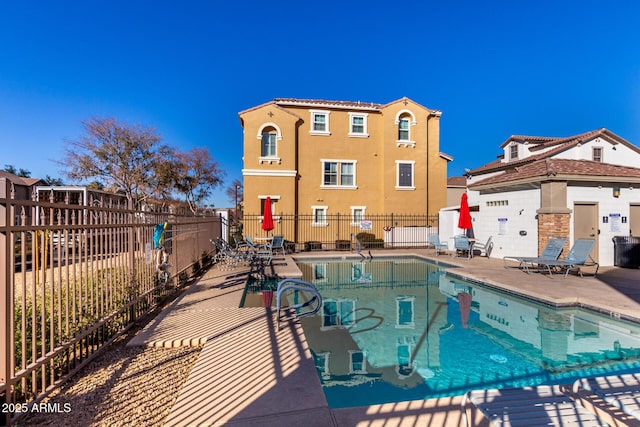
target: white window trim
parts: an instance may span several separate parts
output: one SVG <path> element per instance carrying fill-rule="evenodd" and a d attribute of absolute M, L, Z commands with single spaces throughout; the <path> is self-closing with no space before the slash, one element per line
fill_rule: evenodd
<path fill-rule="evenodd" d="M 415 302 L 416 296 L 408 296 L 396 296 L 396 323 L 395 328 L 400 329 L 411 329 L 415 328 Z M 411 322 L 403 324 L 400 324 L 400 301 L 405 302 L 410 302 L 412 307 L 411 310 L 411 316 L 412 314 Z"/>
<path fill-rule="evenodd" d="M 330 376 L 330 361 L 329 361 L 331 353 L 329 352 L 322 352 L 320 353 L 316 353 L 316 357 L 318 358 L 322 357 L 324 360 L 324 371 L 320 375 L 324 378 L 329 378 Z"/>
<path fill-rule="evenodd" d="M 396 185 L 395 190 L 416 190 L 415 183 L 415 161 L 411 160 L 396 160 Z M 412 164 L 411 177 L 411 186 L 400 186 L 399 172 L 399 164 Z"/>
<path fill-rule="evenodd" d="M 327 263 L 316 263 L 312 265 L 314 278 L 313 276 L 313 283 L 318 283 L 327 282 L 328 278 L 327 277 Z M 316 270 L 319 266 L 322 271 L 324 272 L 323 277 L 319 279 L 315 277 Z"/>
<path fill-rule="evenodd" d="M 328 225 L 327 217 L 328 211 L 328 206 L 324 205 L 312 205 L 311 207 L 313 219 L 312 217 L 312 224 L 311 222 L 312 227 L 327 227 Z M 315 222 L 316 212 L 316 210 L 324 210 L 324 214 L 325 220 L 324 222 Z"/>
<path fill-rule="evenodd" d="M 276 216 L 274 210 L 275 212 L 275 206 L 274 202 L 276 202 L 280 200 L 281 196 L 279 195 L 258 195 L 258 199 L 261 200 L 265 200 L 269 196 L 272 202 L 271 208 L 272 212 L 272 216 L 274 220 L 280 220 L 280 216 Z M 260 219 L 262 220 L 264 216 L 260 214 Z"/>
<path fill-rule="evenodd" d="M 350 374 L 366 374 L 367 372 L 367 357 L 366 352 L 365 352 L 361 350 L 349 350 L 349 366 Z M 362 369 L 360 370 L 354 370 L 353 367 L 353 355 L 356 354 L 362 354 Z"/>
<path fill-rule="evenodd" d="M 508 155 L 509 161 L 518 160 L 520 159 L 520 151 L 519 144 L 517 143 L 513 143 L 508 146 L 509 157 Z M 516 157 L 513 157 L 512 154 L 512 148 L 515 147 L 516 155 Z"/>
<path fill-rule="evenodd" d="M 396 126 L 399 126 L 400 118 L 404 115 L 409 115 L 411 119 L 410 118 L 409 125 L 409 140 L 397 140 L 396 143 L 398 147 L 402 146 L 406 148 L 408 147 L 415 148 L 416 143 L 411 138 L 412 133 L 411 128 L 417 124 L 416 118 L 414 113 L 407 109 L 403 109 L 398 112 L 396 116 L 395 121 Z"/>
<path fill-rule="evenodd" d="M 357 209 L 361 209 L 363 211 L 362 214 L 362 220 L 366 220 L 366 206 L 350 206 L 351 212 L 351 225 L 355 226 L 359 226 L 361 222 L 358 222 L 354 221 L 355 212 L 353 212 Z"/>
<path fill-rule="evenodd" d="M 276 142 L 282 140 L 282 134 L 281 130 L 277 124 L 270 122 L 260 125 L 262 126 L 258 129 L 257 138 L 257 139 L 261 141 L 264 129 L 268 127 L 273 127 L 276 131 Z"/>
<path fill-rule="evenodd" d="M 320 188 L 325 189 L 345 189 L 352 190 L 357 189 L 357 160 L 337 159 L 320 159 L 321 163 L 321 177 Z M 352 163 L 354 166 L 353 178 L 354 184 L 352 185 L 339 185 L 341 184 L 333 185 L 324 185 L 324 165 L 326 162 L 337 163 L 339 167 L 341 163 Z M 338 166 L 338 177 L 340 176 L 340 169 Z"/>
<path fill-rule="evenodd" d="M 310 134 L 313 135 L 330 136 L 330 111 L 326 110 L 310 110 Z M 326 119 L 326 127 L 325 131 L 317 131 L 313 129 L 314 123 L 314 115 L 318 114 L 325 115 Z"/>
<path fill-rule="evenodd" d="M 276 138 L 275 147 L 276 153 L 278 153 L 279 143 L 282 139 L 282 135 L 281 130 L 275 123 L 270 122 L 262 124 L 258 131 L 257 138 L 260 142 L 262 144 L 263 133 L 265 128 L 269 127 L 273 127 L 276 132 Z M 259 156 L 259 163 L 261 164 L 265 163 L 274 164 L 272 163 L 281 164 L 281 158 L 276 155 L 274 156 Z"/>
<path fill-rule="evenodd" d="M 348 137 L 364 138 L 369 138 L 368 129 L 368 114 L 364 113 L 357 113 L 349 112 L 349 130 Z M 353 133 L 353 118 L 362 116 L 363 120 L 363 133 Z"/>

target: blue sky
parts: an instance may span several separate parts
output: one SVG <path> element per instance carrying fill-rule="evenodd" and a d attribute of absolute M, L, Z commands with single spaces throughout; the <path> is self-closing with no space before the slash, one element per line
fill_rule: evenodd
<path fill-rule="evenodd" d="M 8 164 L 31 171 L 33 177 L 62 176 L 60 163 L 66 142 L 82 135 L 81 121 L 91 117 L 115 117 L 127 123 L 154 127 L 166 143 L 185 149 L 206 146 L 226 173 L 226 183 L 242 175 L 242 131 L 237 112 L 277 98 L 286 97 L 385 103 L 406 96 L 429 108 L 442 110 L 440 150 L 455 158 L 449 165 L 449 176 L 462 174 L 465 168 L 475 168 L 496 158 L 500 144 L 512 134 L 566 136 L 604 127 L 640 146 L 640 3 L 634 0 L 606 1 L 414 1 L 396 2 L 375 0 L 346 2 L 262 1 L 61 1 L 53 2 L 25 2 L 5 1 L 0 4 L 0 168 Z M 217 206 L 230 206 L 222 187 L 210 200 Z"/>

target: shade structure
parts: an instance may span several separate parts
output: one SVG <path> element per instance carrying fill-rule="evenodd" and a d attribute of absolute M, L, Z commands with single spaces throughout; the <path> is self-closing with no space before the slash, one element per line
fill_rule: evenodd
<path fill-rule="evenodd" d="M 272 213 L 271 208 L 271 200 L 269 196 L 265 200 L 264 207 L 263 218 L 261 227 L 263 230 L 268 232 L 274 229 L 274 225 Z"/>
<path fill-rule="evenodd" d="M 468 203 L 468 198 L 466 193 L 463 193 L 461 198 L 460 209 L 459 215 L 458 228 L 465 230 L 472 230 L 472 220 Z M 465 233 L 470 236 L 469 232 Z"/>
<path fill-rule="evenodd" d="M 472 299 L 472 295 L 466 292 L 462 292 L 458 294 L 459 305 L 461 316 L 461 322 L 463 328 L 468 328 L 468 323 L 470 312 Z"/>

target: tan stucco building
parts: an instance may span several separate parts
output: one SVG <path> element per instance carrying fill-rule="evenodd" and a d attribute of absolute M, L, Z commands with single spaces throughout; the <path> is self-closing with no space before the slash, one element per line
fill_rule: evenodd
<path fill-rule="evenodd" d="M 291 99 L 278 99 L 238 113 L 244 132 L 244 210 L 246 214 L 262 214 L 265 196 L 271 196 L 274 213 L 314 214 L 318 217 L 337 213 L 353 215 L 357 218 L 371 214 L 437 214 L 438 210 L 446 205 L 446 188 L 447 162 L 451 159 L 439 151 L 439 123 L 441 112 L 429 109 L 405 97 L 384 105 L 371 103 Z"/>

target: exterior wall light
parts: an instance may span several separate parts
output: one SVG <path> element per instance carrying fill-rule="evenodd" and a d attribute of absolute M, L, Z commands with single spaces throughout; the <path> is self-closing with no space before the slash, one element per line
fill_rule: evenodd
<path fill-rule="evenodd" d="M 620 187 L 613 187 L 613 197 L 618 198 L 620 195 Z"/>

